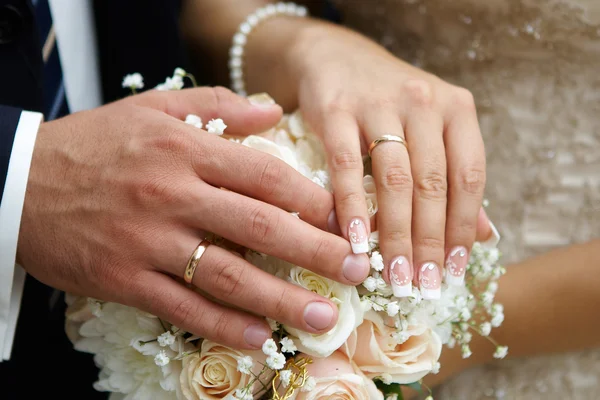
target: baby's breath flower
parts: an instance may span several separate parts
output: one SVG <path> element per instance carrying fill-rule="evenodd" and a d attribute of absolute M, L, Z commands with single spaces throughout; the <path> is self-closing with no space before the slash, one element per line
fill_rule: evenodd
<path fill-rule="evenodd" d="M 274 370 L 279 370 L 283 368 L 285 366 L 286 360 L 283 354 L 276 352 L 272 354 L 266 359 L 266 363 L 268 367 Z"/>
<path fill-rule="evenodd" d="M 292 375 L 292 371 L 291 371 L 287 369 L 279 372 L 280 379 L 282 384 L 284 388 L 287 388 L 289 385 Z"/>
<path fill-rule="evenodd" d="M 139 73 L 132 73 L 134 74 L 129 74 L 124 77 L 122 83 L 122 87 L 124 88 L 137 89 L 141 89 L 144 87 L 143 78 L 141 74 Z"/>
<path fill-rule="evenodd" d="M 279 328 L 279 323 L 273 319 L 267 318 L 267 322 L 269 325 L 272 331 L 277 331 Z"/>
<path fill-rule="evenodd" d="M 498 288 L 498 283 L 495 281 L 490 281 L 487 287 L 487 292 L 493 293 L 494 294 L 497 292 Z"/>
<path fill-rule="evenodd" d="M 397 344 L 401 344 L 405 342 L 409 339 L 410 335 L 409 337 L 408 333 L 404 332 L 400 331 L 402 332 L 394 332 L 392 335 L 392 337 Z"/>
<path fill-rule="evenodd" d="M 286 337 L 280 340 L 282 352 L 294 354 L 298 350 L 293 341 L 293 340 L 288 337 Z"/>
<path fill-rule="evenodd" d="M 425 400 L 434 400 L 432 396 L 430 395 L 426 397 Z"/>
<path fill-rule="evenodd" d="M 87 302 L 88 306 L 91 312 L 94 316 L 99 318 L 103 316 L 102 305 L 102 303 L 94 299 L 88 297 Z"/>
<path fill-rule="evenodd" d="M 398 394 L 396 393 L 391 393 L 393 394 L 388 394 L 385 399 L 386 400 L 398 400 Z"/>
<path fill-rule="evenodd" d="M 209 121 L 206 125 L 206 129 L 208 133 L 210 133 L 218 135 L 222 135 L 227 127 L 223 121 L 222 119 L 218 118 L 217 119 L 213 119 Z"/>
<path fill-rule="evenodd" d="M 374 277 L 370 276 L 366 278 L 367 279 L 363 282 L 363 286 L 370 292 L 374 292 L 377 288 L 377 281 Z"/>
<path fill-rule="evenodd" d="M 383 373 L 379 378 L 384 384 L 389 385 L 393 383 L 393 379 L 390 373 Z"/>
<path fill-rule="evenodd" d="M 470 343 L 472 339 L 472 334 L 469 332 L 464 332 L 462 335 L 462 342 L 465 343 Z"/>
<path fill-rule="evenodd" d="M 469 328 L 469 324 L 465 322 L 461 322 L 459 325 L 461 331 L 466 332 Z"/>
<path fill-rule="evenodd" d="M 244 374 L 250 375 L 254 362 L 251 356 L 245 356 L 238 359 L 237 368 L 238 371 Z"/>
<path fill-rule="evenodd" d="M 388 315 L 388 316 L 392 317 L 396 316 L 399 312 L 400 308 L 398 303 L 396 302 L 390 302 L 386 307 L 386 311 Z"/>
<path fill-rule="evenodd" d="M 170 363 L 170 358 L 167 356 L 165 351 L 161 350 L 158 354 L 155 355 L 154 361 L 156 365 L 161 367 L 165 366 Z"/>
<path fill-rule="evenodd" d="M 183 78 L 184 77 L 188 74 L 187 73 L 184 69 L 180 68 L 176 68 L 173 75 L 175 76 L 179 76 Z"/>
<path fill-rule="evenodd" d="M 315 389 L 317 383 L 314 377 L 310 376 L 306 379 L 306 380 L 301 390 L 303 392 L 309 392 Z"/>
<path fill-rule="evenodd" d="M 168 346 L 172 345 L 175 341 L 176 337 L 169 331 L 167 331 L 157 337 L 158 344 L 162 347 Z"/>
<path fill-rule="evenodd" d="M 479 332 L 481 336 L 486 337 L 491 333 L 492 326 L 491 325 L 489 322 L 485 322 L 481 324 L 479 328 Z"/>
<path fill-rule="evenodd" d="M 431 373 L 434 374 L 438 374 L 440 370 L 441 366 L 440 362 L 435 362 L 432 368 Z"/>
<path fill-rule="evenodd" d="M 189 114 L 186 116 L 185 123 L 188 124 L 189 124 L 198 128 L 201 129 L 203 128 L 203 124 L 201 118 L 198 116 L 193 114 Z"/>
<path fill-rule="evenodd" d="M 493 356 L 495 357 L 493 358 L 501 359 L 505 358 L 508 352 L 508 347 L 506 346 L 498 346 Z"/>
<path fill-rule="evenodd" d="M 265 342 L 262 347 L 262 350 L 265 355 L 270 356 L 274 354 L 278 353 L 278 349 L 277 345 L 273 339 L 269 337 Z"/>
<path fill-rule="evenodd" d="M 239 400 L 253 400 L 254 398 L 253 393 L 252 395 L 251 391 L 246 388 L 242 388 L 244 389 L 237 389 L 235 393 L 235 398 Z"/>
<path fill-rule="evenodd" d="M 494 294 L 488 291 L 487 291 L 482 294 L 481 300 L 484 306 L 486 307 L 490 307 L 494 300 Z"/>
<path fill-rule="evenodd" d="M 464 307 L 460 312 L 460 319 L 464 321 L 467 321 L 471 319 L 471 312 L 468 307 Z"/>
<path fill-rule="evenodd" d="M 461 346 L 462 358 L 464 359 L 469 358 L 472 354 L 471 350 L 468 344 L 464 344 Z"/>
<path fill-rule="evenodd" d="M 383 258 L 381 254 L 377 251 L 373 251 L 373 252 L 370 258 L 370 264 L 373 269 L 379 272 L 383 270 L 384 268 Z"/>

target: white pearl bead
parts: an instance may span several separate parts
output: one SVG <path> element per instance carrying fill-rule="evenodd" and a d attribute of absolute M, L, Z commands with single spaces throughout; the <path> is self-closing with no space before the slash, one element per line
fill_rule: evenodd
<path fill-rule="evenodd" d="M 265 7 L 266 14 L 270 16 L 274 15 L 276 13 L 276 9 L 275 5 L 271 4 L 270 4 Z"/>
<path fill-rule="evenodd" d="M 239 67 L 235 67 L 231 69 L 231 71 L 230 76 L 231 80 L 240 79 L 243 77 L 243 73 L 241 68 Z"/>
<path fill-rule="evenodd" d="M 306 7 L 300 6 L 302 7 L 298 7 L 296 14 L 296 15 L 300 17 L 304 17 L 308 15 L 308 11 Z"/>
<path fill-rule="evenodd" d="M 248 24 L 254 27 L 258 24 L 259 20 L 259 19 L 256 14 L 251 14 L 253 15 L 248 16 L 247 20 Z"/>
<path fill-rule="evenodd" d="M 260 20 L 264 19 L 267 15 L 267 12 L 265 7 L 258 9 L 255 14 Z"/>
<path fill-rule="evenodd" d="M 277 3 L 276 6 L 276 11 L 279 13 L 285 13 L 286 9 L 286 4 L 284 3 Z"/>
<path fill-rule="evenodd" d="M 286 3 L 286 13 L 291 14 L 289 15 L 294 15 L 296 11 L 297 8 L 296 4 L 292 3 L 288 3 L 287 5 Z"/>
<path fill-rule="evenodd" d="M 246 44 L 247 40 L 247 36 L 242 33 L 236 33 L 233 38 L 233 43 L 236 45 L 242 45 Z"/>
<path fill-rule="evenodd" d="M 244 50 L 242 46 L 238 45 L 236 45 L 232 47 L 230 51 L 230 56 L 235 56 L 240 57 L 244 54 Z"/>
<path fill-rule="evenodd" d="M 252 28 L 250 24 L 246 22 L 245 22 L 241 24 L 239 30 L 240 28 L 240 32 L 247 35 L 248 34 L 251 32 Z"/>
<path fill-rule="evenodd" d="M 233 83 L 233 87 L 234 91 L 238 92 L 245 89 L 244 84 L 242 80 L 235 80 Z"/>
<path fill-rule="evenodd" d="M 232 57 L 229 64 L 230 68 L 241 67 L 242 65 L 242 59 L 239 57 Z"/>

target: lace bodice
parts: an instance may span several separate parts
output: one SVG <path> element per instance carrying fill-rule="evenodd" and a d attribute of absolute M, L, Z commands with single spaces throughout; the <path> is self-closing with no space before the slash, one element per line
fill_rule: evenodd
<path fill-rule="evenodd" d="M 511 262 L 560 246 L 600 236 L 600 4 L 598 0 L 335 0 L 346 24 L 376 39 L 395 54 L 451 82 L 470 89 L 475 96 L 488 159 L 488 186 L 486 196 L 491 202 L 488 213 L 504 236 L 500 246 L 506 262 Z M 600 351 L 586 354 L 508 362 L 472 371 L 447 384 L 438 398 L 447 399 L 591 399 L 600 398 Z"/>

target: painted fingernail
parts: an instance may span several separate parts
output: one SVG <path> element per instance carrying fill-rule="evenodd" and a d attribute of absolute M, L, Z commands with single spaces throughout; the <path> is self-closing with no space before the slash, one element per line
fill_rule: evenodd
<path fill-rule="evenodd" d="M 483 247 L 490 248 L 495 248 L 498 244 L 501 238 L 501 237 L 497 229 L 490 219 L 489 224 L 490 228 L 492 232 L 492 234 L 489 239 L 482 243 L 481 243 Z"/>
<path fill-rule="evenodd" d="M 429 299 L 427 300 L 438 299 L 441 297 L 441 278 L 440 271 L 438 265 L 432 262 L 427 262 L 421 266 L 420 271 L 419 277 L 420 291 L 423 299 Z"/>
<path fill-rule="evenodd" d="M 308 304 L 305 308 L 304 313 L 304 318 L 306 323 L 311 327 L 316 330 L 323 330 L 331 325 L 334 314 L 332 307 L 328 304 L 323 302 L 313 302 Z"/>
<path fill-rule="evenodd" d="M 337 214 L 334 208 L 329 214 L 327 224 L 328 222 L 328 228 L 329 232 L 336 235 L 341 236 L 342 234 L 337 217 Z"/>
<path fill-rule="evenodd" d="M 350 222 L 348 230 L 348 235 L 351 245 L 353 253 L 358 254 L 366 253 L 369 251 L 368 240 L 368 233 L 365 225 L 363 221 L 359 218 L 355 218 Z"/>
<path fill-rule="evenodd" d="M 412 293 L 412 270 L 408 261 L 405 257 L 401 256 L 393 260 L 390 265 L 390 280 L 394 295 L 397 297 L 409 297 Z"/>
<path fill-rule="evenodd" d="M 252 105 L 260 107 L 270 107 L 276 104 L 273 98 L 266 93 L 257 93 L 259 94 L 254 94 L 250 96 L 248 96 L 248 100 Z"/>
<path fill-rule="evenodd" d="M 244 339 L 248 345 L 258 349 L 261 348 L 264 343 L 267 339 L 271 338 L 272 334 L 271 330 L 267 327 L 261 324 L 254 324 L 247 327 L 244 332 Z"/>
<path fill-rule="evenodd" d="M 445 268 L 445 278 L 446 282 L 450 285 L 459 286 L 464 284 L 464 279 L 468 260 L 468 256 L 466 248 L 461 246 L 453 248 L 450 252 L 447 258 Z"/>
<path fill-rule="evenodd" d="M 342 271 L 345 278 L 350 281 L 354 283 L 359 284 L 365 280 L 370 270 L 370 264 L 369 259 L 367 256 L 360 254 L 361 255 L 349 254 L 344 260 L 342 267 Z"/>

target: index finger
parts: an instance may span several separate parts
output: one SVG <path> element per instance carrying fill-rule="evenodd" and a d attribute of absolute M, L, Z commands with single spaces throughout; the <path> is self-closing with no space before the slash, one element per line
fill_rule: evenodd
<path fill-rule="evenodd" d="M 201 135 L 199 149 L 194 155 L 195 171 L 206 182 L 214 186 L 226 188 L 233 191 L 273 205 L 289 212 L 298 212 L 301 219 L 323 230 L 332 231 L 328 227 L 329 216 L 333 211 L 334 204 L 333 195 L 304 176 L 280 159 L 269 154 L 209 135 Z"/>

